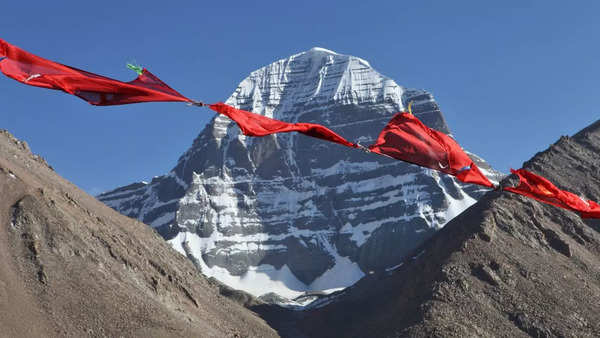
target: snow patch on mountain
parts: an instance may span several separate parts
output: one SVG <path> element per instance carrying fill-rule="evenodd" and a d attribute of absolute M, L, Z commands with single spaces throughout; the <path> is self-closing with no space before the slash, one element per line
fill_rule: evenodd
<path fill-rule="evenodd" d="M 452 219 L 477 202 L 478 201 L 464 192 L 457 183 L 455 179 L 451 180 L 453 187 L 459 194 L 461 198 L 456 198 L 448 193 L 448 188 L 445 181 L 441 180 L 440 175 L 437 171 L 429 170 L 430 175 L 434 178 L 436 182 L 442 191 L 447 202 L 447 209 L 436 214 L 443 220 L 443 223 L 439 223 L 434 225 L 437 229 L 441 228 Z"/>
<path fill-rule="evenodd" d="M 191 255 L 196 258 L 201 267 L 201 271 L 208 277 L 212 277 L 235 289 L 243 290 L 257 297 L 273 292 L 291 300 L 312 291 L 319 291 L 326 294 L 340 290 L 357 282 L 364 274 L 357 264 L 351 261 L 346 257 L 341 257 L 326 239 L 319 241 L 335 259 L 336 264 L 313 282 L 309 285 L 299 281 L 289 268 L 285 265 L 278 269 L 272 265 L 266 264 L 250 267 L 247 272 L 239 276 L 232 275 L 227 269 L 214 265 L 209 267 L 202 258 L 207 249 L 214 248 L 214 238 L 210 240 L 188 232 L 180 232 L 177 236 L 169 241 L 173 248 L 184 255 Z M 253 238 L 257 240 L 270 238 L 266 235 Z M 261 249 L 260 243 L 251 250 Z M 187 252 L 185 247 L 191 248 L 191 252 Z M 228 240 L 236 240 L 236 238 L 229 238 Z"/>

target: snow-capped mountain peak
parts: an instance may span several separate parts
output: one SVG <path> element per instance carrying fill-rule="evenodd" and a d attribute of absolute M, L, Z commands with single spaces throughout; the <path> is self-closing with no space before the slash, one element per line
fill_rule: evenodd
<path fill-rule="evenodd" d="M 149 184 L 135 184 L 103 194 L 99 198 L 113 208 L 153 226 L 178 250 L 190 257 L 205 274 L 258 296 L 272 291 L 290 298 L 307 292 L 333 290 L 351 285 L 369 271 L 393 267 L 411 250 L 476 200 L 484 191 L 478 187 L 463 185 L 452 177 L 402 162 L 362 152 L 292 133 L 280 134 L 259 138 L 244 137 L 234 122 L 220 114 L 203 130 L 170 173 L 155 179 Z M 226 102 L 239 108 L 290 122 L 313 122 L 325 125 L 349 139 L 367 143 L 372 142 L 394 114 L 413 100 L 413 112 L 430 127 L 448 133 L 449 129 L 433 97 L 425 91 L 405 88 L 376 71 L 365 60 L 316 47 L 258 69 L 241 82 Z M 478 157 L 475 162 L 495 179 L 499 175 Z"/>
<path fill-rule="evenodd" d="M 296 118 L 300 116 L 285 116 L 287 111 L 286 107 L 305 105 L 311 105 L 336 102 L 346 104 L 376 103 L 386 100 L 400 103 L 403 89 L 392 80 L 382 75 L 372 68 L 367 61 L 357 57 L 339 54 L 323 48 L 315 47 L 308 51 L 296 54 L 288 58 L 279 60 L 255 71 L 242 81 L 238 87 L 227 101 L 231 105 L 250 110 L 256 113 L 276 118 L 282 118 L 291 117 Z M 282 116 L 273 116 L 274 110 Z M 397 109 L 404 108 L 400 105 Z"/>

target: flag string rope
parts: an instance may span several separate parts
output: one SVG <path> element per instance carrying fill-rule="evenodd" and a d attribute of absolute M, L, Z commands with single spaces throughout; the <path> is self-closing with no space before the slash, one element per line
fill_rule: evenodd
<path fill-rule="evenodd" d="M 323 125 L 311 123 L 289 123 L 239 109 L 223 103 L 208 104 L 187 98 L 176 91 L 146 69 L 132 64 L 126 65 L 138 74 L 137 78 L 129 82 L 120 81 L 51 61 L 25 51 L 0 39 L 0 71 L 8 77 L 27 85 L 63 91 L 76 96 L 93 105 L 117 105 L 147 102 L 171 101 L 186 102 L 189 106 L 206 107 L 233 120 L 239 127 L 244 135 L 257 137 L 286 132 L 296 132 L 349 147 L 403 161 L 442 172 L 455 177 L 462 182 L 510 192 L 579 213 L 582 218 L 600 218 L 600 205 L 590 200 L 585 200 L 570 192 L 559 189 L 549 181 L 524 169 L 510 171 L 519 178 L 519 184 L 515 187 L 506 187 L 494 186 L 454 139 L 447 135 L 423 124 L 412 112 L 412 102 L 408 103 L 407 111 L 395 114 L 379 135 L 375 143 L 367 147 L 347 140 Z"/>

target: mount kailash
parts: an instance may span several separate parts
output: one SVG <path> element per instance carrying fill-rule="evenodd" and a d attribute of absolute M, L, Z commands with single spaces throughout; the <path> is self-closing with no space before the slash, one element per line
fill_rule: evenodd
<path fill-rule="evenodd" d="M 403 162 L 363 152 L 293 133 L 254 138 L 244 136 L 235 123 L 224 116 L 217 115 L 204 129 L 170 172 L 147 183 L 136 183 L 101 194 L 98 198 L 117 211 L 151 225 L 176 249 L 191 259 L 205 275 L 214 277 L 232 287 L 259 296 L 272 292 L 290 299 L 309 292 L 330 292 L 351 285 L 370 272 L 393 268 L 412 250 L 477 200 L 486 191 L 476 186 L 462 184 L 450 176 Z M 367 61 L 320 48 L 313 48 L 254 71 L 240 83 L 226 103 L 241 109 L 289 122 L 309 122 L 323 124 L 350 140 L 370 145 L 393 115 L 413 102 L 413 113 L 428 126 L 446 133 L 450 131 L 437 104 L 427 91 L 403 88 L 374 70 Z M 503 176 L 474 154 L 468 153 L 487 176 L 495 183 Z"/>

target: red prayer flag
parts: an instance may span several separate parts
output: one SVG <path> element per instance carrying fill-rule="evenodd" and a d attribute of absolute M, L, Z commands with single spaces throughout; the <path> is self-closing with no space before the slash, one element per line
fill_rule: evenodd
<path fill-rule="evenodd" d="M 251 136 L 264 136 L 276 133 L 296 131 L 309 136 L 340 144 L 348 147 L 357 148 L 357 145 L 348 141 L 333 131 L 319 124 L 307 123 L 290 123 L 270 118 L 257 114 L 251 112 L 238 109 L 223 103 L 210 104 L 209 107 L 217 113 L 225 115 L 236 122 L 242 131 L 244 135 Z"/>
<path fill-rule="evenodd" d="M 44 88 L 60 90 L 79 97 L 93 105 L 116 105 L 145 102 L 166 101 L 172 101 L 191 102 L 191 100 L 181 95 L 145 69 L 135 80 L 126 83 L 47 60 L 25 51 L 0 39 L 0 69 L 5 75 L 25 84 Z"/>
<path fill-rule="evenodd" d="M 412 114 L 404 112 L 396 114 L 380 134 L 375 144 L 368 147 L 373 152 L 443 172 L 455 176 L 462 182 L 476 184 L 492 188 L 493 184 L 484 176 L 476 165 L 455 141 L 447 135 L 428 127 Z"/>
<path fill-rule="evenodd" d="M 593 201 L 589 200 L 588 199 L 589 209 L 589 210 L 584 211 L 580 211 L 580 216 L 583 218 L 593 218 L 600 219 L 600 205 Z"/>
<path fill-rule="evenodd" d="M 516 187 L 505 187 L 504 190 L 508 191 L 538 200 L 538 201 L 580 213 L 582 218 L 600 218 L 600 205 L 592 201 L 586 201 L 575 194 L 558 188 L 545 178 L 534 174 L 524 169 L 515 170 L 511 169 L 511 173 L 515 174 L 519 179 L 519 185 Z"/>

